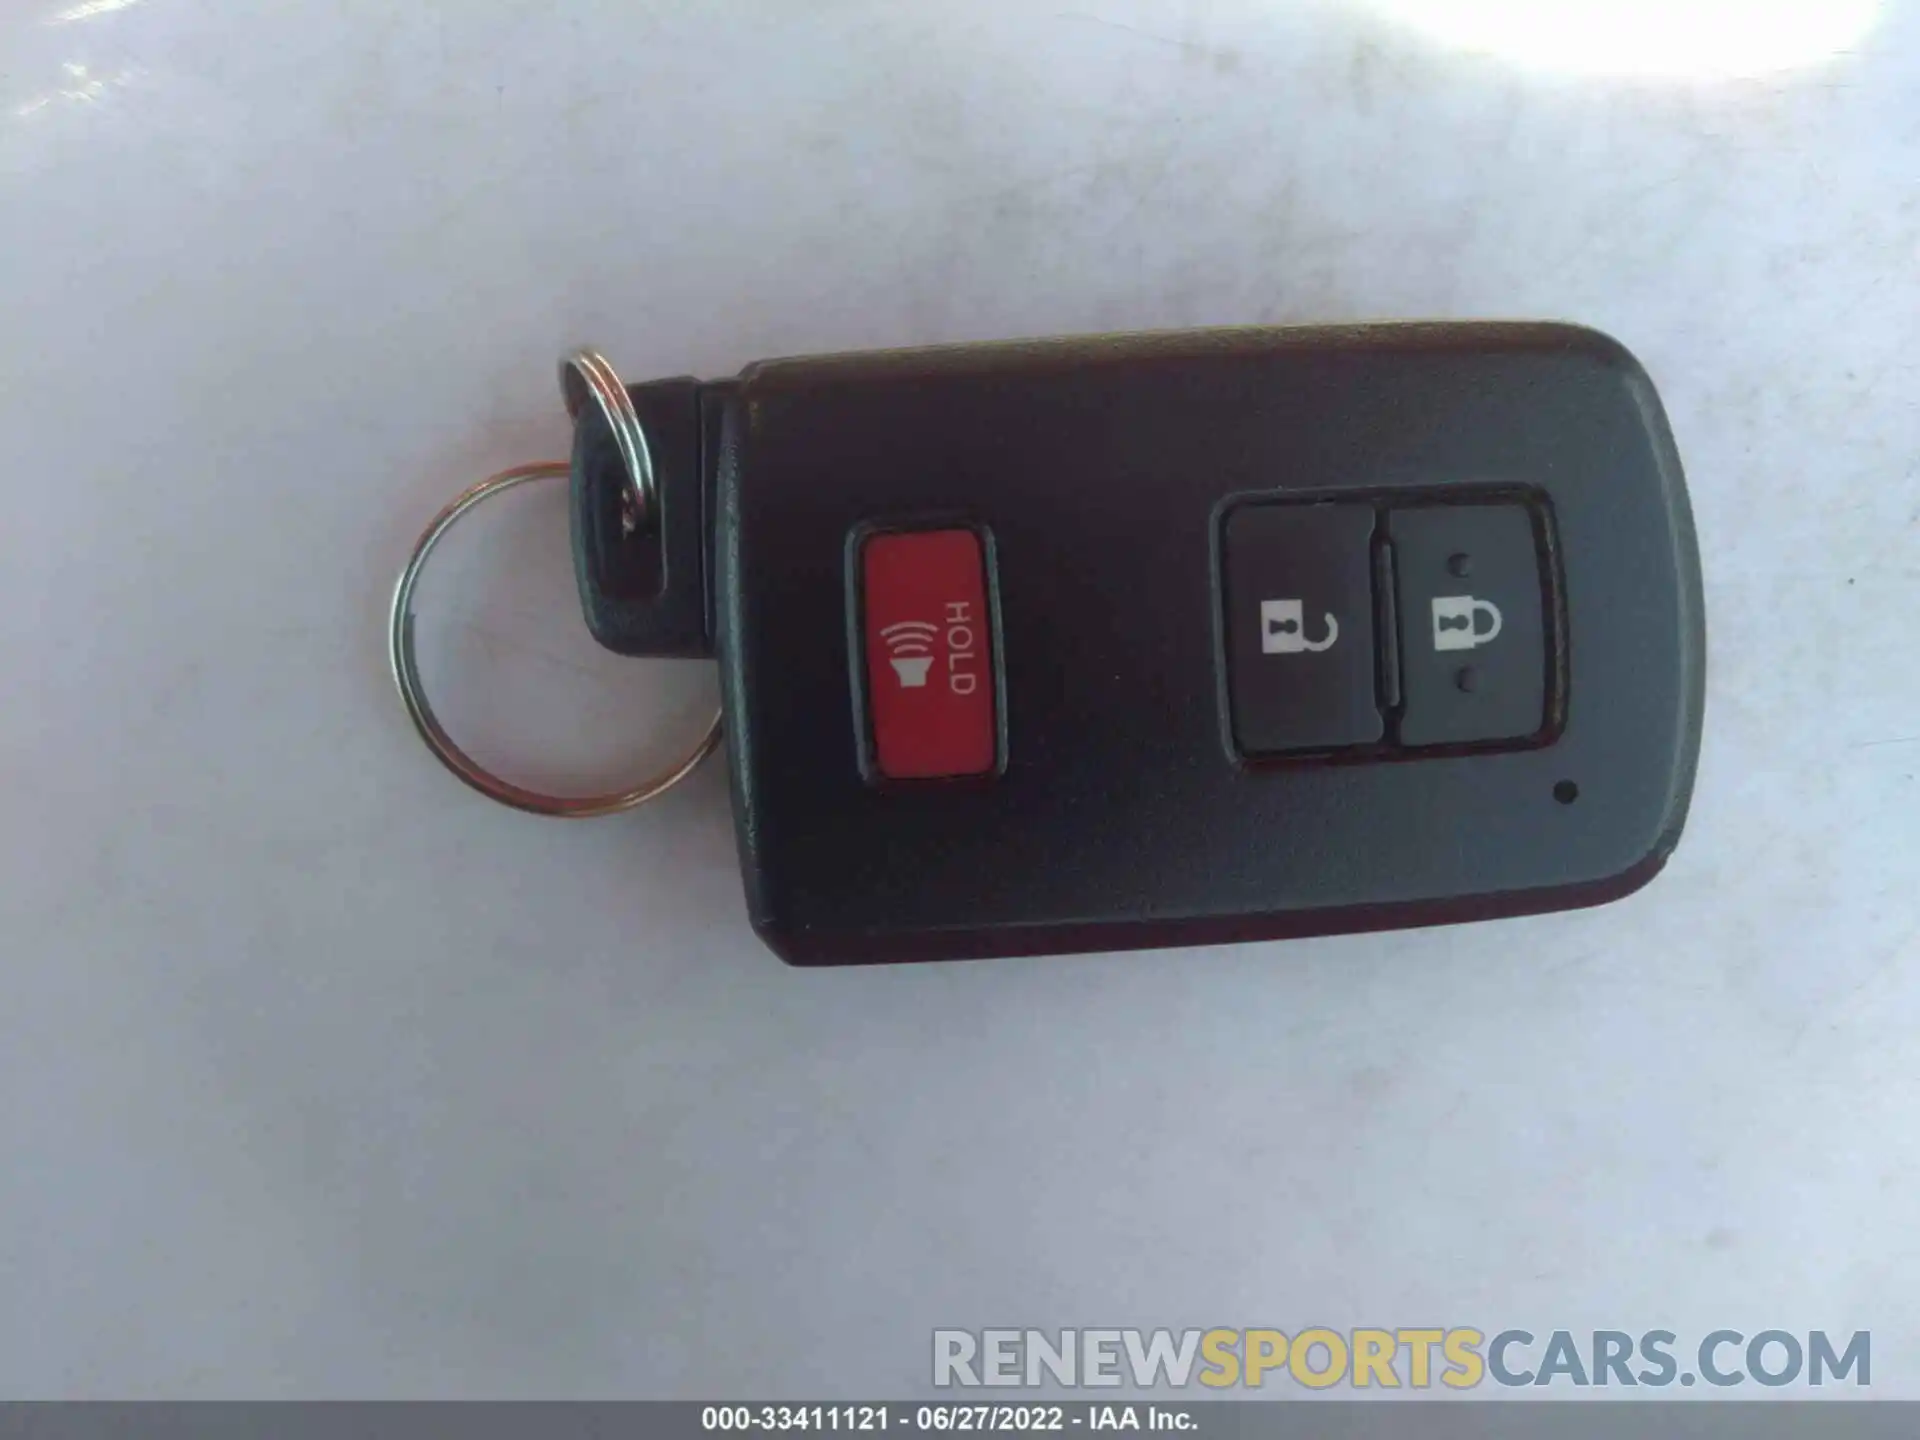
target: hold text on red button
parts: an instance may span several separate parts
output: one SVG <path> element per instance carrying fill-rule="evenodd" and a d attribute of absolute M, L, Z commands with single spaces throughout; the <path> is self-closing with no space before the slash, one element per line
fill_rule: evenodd
<path fill-rule="evenodd" d="M 967 529 L 876 534 L 865 541 L 861 554 L 867 692 L 876 771 L 887 779 L 928 779 L 989 773 L 997 761 L 991 618 L 988 607 L 984 552 L 979 534 Z"/>

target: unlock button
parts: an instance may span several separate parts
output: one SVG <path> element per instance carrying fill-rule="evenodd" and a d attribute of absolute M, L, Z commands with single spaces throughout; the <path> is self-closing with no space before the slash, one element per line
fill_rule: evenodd
<path fill-rule="evenodd" d="M 1440 505 L 1392 510 L 1387 521 L 1395 573 L 1404 708 L 1400 724 L 1401 743 L 1415 747 L 1529 739 L 1545 728 L 1548 690 L 1548 659 L 1541 565 L 1532 514 L 1522 504 Z"/>
<path fill-rule="evenodd" d="M 1335 751 L 1379 742 L 1384 728 L 1377 697 L 1372 548 L 1376 512 L 1367 504 L 1248 502 L 1233 507 L 1226 515 L 1220 542 L 1225 584 L 1224 611 L 1231 716 L 1236 746 L 1244 756 L 1263 757 Z"/>

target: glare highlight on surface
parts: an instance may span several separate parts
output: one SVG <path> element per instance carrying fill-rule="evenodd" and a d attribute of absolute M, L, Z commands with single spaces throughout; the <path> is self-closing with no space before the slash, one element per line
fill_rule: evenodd
<path fill-rule="evenodd" d="M 1844 53 L 1872 31 L 1882 0 L 1373 0 L 1375 6 L 1443 43 L 1507 59 L 1535 69 L 1586 74 L 1678 78 L 1757 77 L 1815 65 Z"/>
<path fill-rule="evenodd" d="M 92 104 L 104 97 L 111 87 L 125 83 L 131 73 L 123 70 L 102 76 L 94 74 L 86 65 L 76 62 L 68 62 L 61 67 L 68 83 L 42 93 L 15 107 L 15 117 L 26 118 L 45 111 L 57 102 Z"/>
<path fill-rule="evenodd" d="M 46 24 L 53 25 L 75 23 L 129 8 L 140 0 L 83 0 L 83 3 L 77 4 L 47 17 Z"/>

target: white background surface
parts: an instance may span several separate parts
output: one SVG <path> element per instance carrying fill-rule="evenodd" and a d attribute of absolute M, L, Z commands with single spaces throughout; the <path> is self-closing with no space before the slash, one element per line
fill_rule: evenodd
<path fill-rule="evenodd" d="M 1913 340 L 1920 323 L 1920 7 L 1891 0 L 1839 56 L 1764 78 L 1580 75 L 1463 48 L 1365 9 L 1250 0 L 621 3 L 123 0 L 12 0 L 0 28 L 0 993 L 0 1394 L 896 1396 L 926 1389 L 933 1326 L 1258 1325 L 1873 1329 L 1875 1392 L 1920 1396 L 1920 1051 L 1920 478 Z M 450 494 L 492 468 L 565 451 L 553 359 L 591 339 L 631 377 L 729 372 L 762 355 L 1115 328 L 1428 315 L 1571 318 L 1617 333 L 1659 380 L 1687 463 L 1704 554 L 1712 657 L 1707 742 L 1689 836 L 1652 889 L 1607 910 L 1459 929 L 1236 949 L 822 973 L 783 970 L 745 925 L 721 768 L 627 820 L 568 827 L 500 811 L 452 782 L 414 741 L 383 674 L 382 606 L 413 533 Z M 696 729 L 709 675 L 599 655 L 573 613 L 559 495 L 490 509 L 422 593 L 423 640 L 448 720 L 485 755 L 540 780 L 620 775 L 656 728 Z"/>

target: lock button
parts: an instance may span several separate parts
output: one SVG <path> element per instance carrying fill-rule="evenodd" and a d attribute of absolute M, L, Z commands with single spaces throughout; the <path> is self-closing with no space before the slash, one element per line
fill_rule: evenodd
<path fill-rule="evenodd" d="M 1364 503 L 1244 503 L 1227 512 L 1222 535 L 1229 698 L 1234 738 L 1240 752 L 1251 757 L 1352 748 L 1379 742 L 1385 729 L 1377 698 L 1371 546 L 1375 523 L 1374 508 Z"/>
<path fill-rule="evenodd" d="M 1408 747 L 1529 740 L 1547 726 L 1549 663 L 1541 551 L 1532 514 L 1520 504 L 1452 505 L 1392 509 L 1387 525 L 1395 576 L 1403 700 L 1398 739 Z"/>

